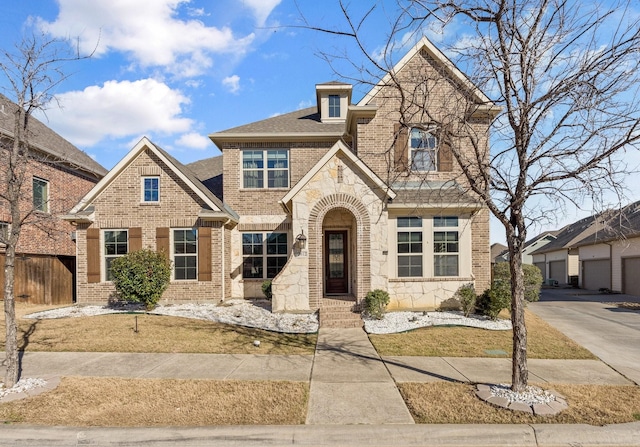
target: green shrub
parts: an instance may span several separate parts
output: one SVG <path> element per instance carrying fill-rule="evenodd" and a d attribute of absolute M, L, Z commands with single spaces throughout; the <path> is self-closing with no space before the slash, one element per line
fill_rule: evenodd
<path fill-rule="evenodd" d="M 539 300 L 542 281 L 542 276 L 538 267 L 528 264 L 523 264 L 524 280 L 524 286 L 525 288 L 524 297 L 527 302 L 534 302 Z M 494 276 L 494 281 L 500 280 L 506 282 L 509 287 L 511 280 L 509 264 L 505 262 L 495 264 L 493 272 Z"/>
<path fill-rule="evenodd" d="M 267 299 L 271 300 L 272 298 L 272 284 L 271 280 L 264 280 L 261 287 L 263 293 Z"/>
<path fill-rule="evenodd" d="M 365 309 L 369 316 L 373 318 L 379 319 L 383 318 L 386 308 L 390 300 L 389 294 L 385 291 L 380 289 L 377 289 L 372 291 L 368 292 L 365 298 Z"/>
<path fill-rule="evenodd" d="M 504 309 L 509 307 L 511 302 L 511 293 L 508 286 L 504 288 L 504 283 L 498 284 L 494 283 L 494 287 L 485 291 L 483 294 L 478 297 L 476 306 L 479 311 L 493 320 L 497 319 L 499 313 Z"/>
<path fill-rule="evenodd" d="M 464 285 L 460 287 L 456 293 L 456 296 L 461 305 L 464 316 L 467 317 L 473 312 L 475 311 L 477 296 L 473 284 L 469 283 Z"/>
<path fill-rule="evenodd" d="M 147 249 L 142 249 L 117 258 L 111 264 L 111 275 L 118 297 L 124 301 L 144 304 L 148 311 L 154 308 L 169 284 L 171 273 L 171 262 L 164 254 Z"/>

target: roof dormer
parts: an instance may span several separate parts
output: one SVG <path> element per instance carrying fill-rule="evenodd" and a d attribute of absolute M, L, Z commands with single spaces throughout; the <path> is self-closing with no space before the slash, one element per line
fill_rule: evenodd
<path fill-rule="evenodd" d="M 352 85 L 335 81 L 316 85 L 317 107 L 322 123 L 332 123 L 345 122 L 348 108 L 351 103 Z"/>

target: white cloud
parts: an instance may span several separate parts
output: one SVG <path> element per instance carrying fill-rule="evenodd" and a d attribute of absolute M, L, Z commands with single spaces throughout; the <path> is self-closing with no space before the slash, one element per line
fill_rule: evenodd
<path fill-rule="evenodd" d="M 203 135 L 199 134 L 195 132 L 191 132 L 182 135 L 175 143 L 176 146 L 182 146 L 195 149 L 204 149 L 213 148 L 212 143 L 210 139 Z"/>
<path fill-rule="evenodd" d="M 240 77 L 237 75 L 233 75 L 228 77 L 227 77 L 222 80 L 222 84 L 232 93 L 237 93 L 240 89 Z"/>
<path fill-rule="evenodd" d="M 58 0 L 60 11 L 55 21 L 47 22 L 42 19 L 37 19 L 41 28 L 55 37 L 63 38 L 78 36 L 80 49 L 85 55 L 95 50 L 95 56 L 104 55 L 111 51 L 121 51 L 127 53 L 138 64 L 143 67 L 164 67 L 169 72 L 178 76 L 189 77 L 204 73 L 213 63 L 211 57 L 212 53 L 228 53 L 235 56 L 245 53 L 255 37 L 253 33 L 237 39 L 229 27 L 210 27 L 198 20 L 182 20 L 176 17 L 179 6 L 189 0 L 93 0 L 89 3 L 85 0 Z M 256 7 L 259 11 L 265 11 L 265 7 Z M 275 0 L 271 0 L 266 4 L 270 4 Z"/>
<path fill-rule="evenodd" d="M 280 4 L 281 0 L 244 0 L 244 4 L 253 10 L 254 16 L 255 17 L 257 26 L 263 26 L 274 8 Z"/>
<path fill-rule="evenodd" d="M 171 89 L 165 84 L 152 79 L 145 79 L 136 81 L 108 81 L 102 86 L 90 86 L 81 91 L 72 91 L 55 95 L 61 107 L 53 107 L 46 112 L 52 128 L 76 145 L 84 147 L 90 147 L 107 138 L 139 137 L 154 132 L 165 135 L 188 132 L 194 123 L 191 119 L 181 117 L 182 108 L 191 101 L 179 91 Z"/>

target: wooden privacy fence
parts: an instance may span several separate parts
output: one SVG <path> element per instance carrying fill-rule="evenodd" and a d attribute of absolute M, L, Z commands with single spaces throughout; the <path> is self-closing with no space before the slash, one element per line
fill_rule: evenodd
<path fill-rule="evenodd" d="M 31 255 L 17 255 L 15 266 L 15 296 L 16 302 L 26 302 L 32 304 L 70 304 L 74 301 L 75 279 L 75 257 Z M 4 275 L 5 253 L 0 253 L 0 297 L 4 299 Z"/>

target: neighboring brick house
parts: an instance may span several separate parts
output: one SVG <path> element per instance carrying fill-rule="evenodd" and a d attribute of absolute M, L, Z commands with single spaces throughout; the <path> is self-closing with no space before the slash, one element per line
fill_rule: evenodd
<path fill-rule="evenodd" d="M 156 248 L 169 246 L 172 254 L 177 249 L 175 232 L 191 229 L 199 236 L 202 228 L 212 227 L 210 240 L 205 241 L 212 254 L 210 262 L 199 259 L 202 241 L 192 239 L 198 253 L 194 275 L 199 275 L 199 268 L 210 268 L 213 288 L 201 279 L 182 280 L 174 277 L 163 300 L 212 300 L 261 297 L 263 280 L 272 279 L 272 311 L 308 312 L 322 308 L 326 297 L 359 304 L 371 289 L 386 289 L 391 297 L 390 309 L 432 309 L 453 296 L 461 285 L 472 282 L 479 291 L 490 286 L 489 214 L 487 208 L 468 190 L 460 167 L 455 163 L 449 145 L 439 141 L 435 122 L 401 115 L 399 110 L 416 111 L 401 105 L 395 89 L 387 84 L 390 74 L 357 104 L 351 104 L 352 85 L 336 82 L 316 85 L 317 106 L 216 133 L 209 136 L 222 152 L 222 156 L 189 165 L 195 174 L 187 181 L 190 171 L 144 138 L 67 216 L 78 224 L 78 301 L 107 300 L 113 289 L 108 279 L 108 251 L 115 254 L 143 246 Z M 429 84 L 429 94 L 416 99 L 426 104 L 426 113 L 436 117 L 454 111 L 477 134 L 477 152 L 488 160 L 488 129 L 499 109 L 426 39 L 421 40 L 391 71 L 407 91 L 419 91 L 419 83 Z M 155 177 L 160 190 L 158 203 L 144 204 L 148 180 Z M 215 191 L 217 197 L 202 198 L 197 192 Z M 451 104 L 466 103 L 464 110 L 456 110 Z M 469 145 L 461 149 L 469 153 L 475 149 Z"/>
<path fill-rule="evenodd" d="M 30 117 L 28 138 L 30 155 L 24 176 L 22 210 L 29 214 L 22 228 L 17 250 L 15 294 L 18 299 L 36 303 L 67 303 L 73 301 L 73 274 L 75 267 L 76 246 L 73 237 L 74 227 L 56 216 L 66 212 L 108 172 L 90 157 L 33 117 Z M 4 96 L 0 94 L 0 188 L 5 188 L 4 176 L 8 168 L 7 162 L 13 139 L 13 120 L 17 105 Z M 0 199 L 0 231 L 8 231 L 12 223 L 8 203 Z M 0 262 L 4 265 L 4 247 L 0 245 Z M 4 274 L 2 268 L 0 280 Z"/>

